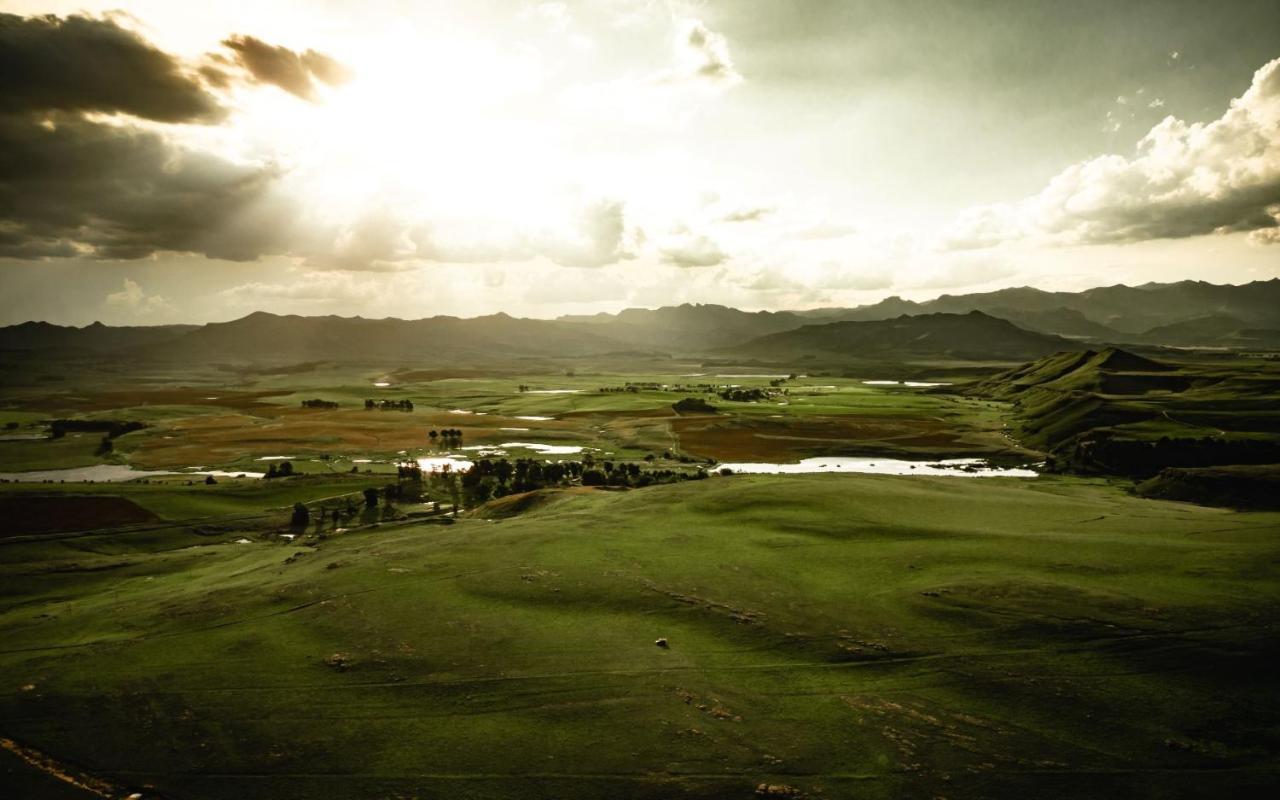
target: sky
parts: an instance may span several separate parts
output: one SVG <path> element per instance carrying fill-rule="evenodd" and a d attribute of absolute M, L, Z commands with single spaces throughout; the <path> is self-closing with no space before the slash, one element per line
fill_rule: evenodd
<path fill-rule="evenodd" d="M 859 305 L 895 295 L 914 299 L 1024 285 L 1056 290 L 1193 279 L 1232 284 L 1280 277 L 1280 2 L 911 0 L 547 1 L 263 0 L 196 4 L 156 0 L 0 0 L 0 325 L 35 319 L 78 325 L 223 321 L 254 312 L 409 318 L 496 313 L 541 317 L 697 302 L 767 310 Z"/>

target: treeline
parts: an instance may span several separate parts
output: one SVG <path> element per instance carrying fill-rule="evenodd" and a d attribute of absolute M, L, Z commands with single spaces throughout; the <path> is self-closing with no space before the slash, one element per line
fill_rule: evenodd
<path fill-rule="evenodd" d="M 475 505 L 498 497 L 545 488 L 563 487 L 578 484 L 585 486 L 605 486 L 637 488 L 657 484 L 707 478 L 707 473 L 700 469 L 694 472 L 663 469 L 647 470 L 634 463 L 618 464 L 606 461 L 601 464 L 591 464 L 575 461 L 549 463 L 535 459 L 499 460 L 481 459 L 459 477 L 466 505 Z"/>
<path fill-rule="evenodd" d="M 463 439 L 463 432 L 459 429 L 448 429 L 434 430 L 429 431 L 428 436 L 432 443 L 447 447 L 454 447 L 460 445 Z"/>
<path fill-rule="evenodd" d="M 363 406 L 367 410 L 398 411 L 411 412 L 415 409 L 412 401 L 407 399 L 397 400 L 382 400 L 366 399 Z"/>
<path fill-rule="evenodd" d="M 301 400 L 301 406 L 305 408 L 334 409 L 339 408 L 339 403 L 335 401 L 331 401 L 320 399 Z M 368 407 L 368 400 L 365 405 Z"/>
<path fill-rule="evenodd" d="M 290 461 L 286 460 L 278 463 L 273 462 L 269 464 L 267 471 L 264 476 L 265 479 L 269 479 L 289 477 L 295 474 L 294 467 Z"/>
<path fill-rule="evenodd" d="M 64 437 L 68 432 L 94 432 L 105 433 L 107 439 L 113 439 L 128 433 L 146 428 L 146 424 L 140 421 L 56 419 L 48 422 L 52 438 L 56 439 Z"/>
<path fill-rule="evenodd" d="M 724 400 L 736 402 L 757 402 L 769 399 L 780 394 L 786 394 L 787 390 L 766 389 L 757 387 L 744 388 L 740 387 L 728 387 L 718 392 L 718 396 Z"/>
<path fill-rule="evenodd" d="M 1121 474 L 1137 478 L 1148 478 L 1169 467 L 1207 467 L 1221 465 L 1244 465 L 1280 463 L 1280 442 L 1258 439 L 1230 439 L 1211 437 L 1174 439 L 1166 436 L 1154 441 L 1104 437 L 1085 440 L 1054 453 L 1046 464 L 1050 470 Z"/>
<path fill-rule="evenodd" d="M 690 394 L 712 394 L 724 387 L 713 384 L 665 384 L 654 382 L 627 382 L 620 386 L 604 386 L 596 388 L 598 393 L 637 393 L 643 391 L 660 391 Z"/>

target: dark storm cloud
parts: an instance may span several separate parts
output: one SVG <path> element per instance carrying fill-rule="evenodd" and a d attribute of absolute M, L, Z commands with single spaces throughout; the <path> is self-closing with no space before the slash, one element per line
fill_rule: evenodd
<path fill-rule="evenodd" d="M 314 50 L 299 53 L 285 47 L 272 45 L 251 36 L 234 35 L 222 43 L 234 52 L 239 63 L 257 82 L 274 85 L 302 99 L 315 100 L 315 80 L 329 85 L 337 85 L 349 79 L 349 74 L 346 68 L 330 57 Z"/>
<path fill-rule="evenodd" d="M 29 17 L 0 13 L 0 112 L 8 113 L 47 110 L 82 112 L 123 113 L 163 122 L 214 122 L 225 113 L 214 97 L 172 57 L 111 20 L 72 15 L 61 19 L 54 15 Z"/>
<path fill-rule="evenodd" d="M 0 257 L 30 259 L 77 254 L 106 259 L 136 259 L 161 251 L 190 252 L 227 260 L 251 260 L 265 254 L 283 252 L 291 226 L 292 208 L 273 192 L 277 172 L 270 168 L 235 165 L 215 156 L 175 147 L 158 134 L 66 116 L 51 122 L 28 115 L 0 115 Z"/>

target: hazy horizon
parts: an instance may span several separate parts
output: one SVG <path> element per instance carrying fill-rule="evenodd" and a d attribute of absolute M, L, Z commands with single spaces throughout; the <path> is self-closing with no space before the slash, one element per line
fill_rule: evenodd
<path fill-rule="evenodd" d="M 572 317 L 586 317 L 601 313 L 615 315 L 625 311 L 654 311 L 664 308 L 687 306 L 716 306 L 752 313 L 774 313 L 801 312 L 842 308 L 838 306 L 816 305 L 805 307 L 745 308 L 713 302 L 686 301 L 660 306 L 624 306 L 580 314 L 568 313 L 545 316 L 534 314 L 513 314 L 501 309 L 479 314 L 460 314 L 436 313 L 416 316 L 383 315 L 374 317 L 368 314 L 327 312 L 310 314 L 290 311 L 275 311 L 265 308 L 255 308 L 223 318 L 192 319 L 181 322 L 149 322 L 110 324 L 97 319 L 81 324 L 73 324 L 44 319 L 31 319 L 0 323 L 0 327 L 28 323 L 41 323 L 80 328 L 101 324 L 111 327 L 185 324 L 200 325 L 224 323 L 241 319 L 254 314 L 263 313 L 281 316 L 332 316 L 348 318 L 416 320 L 439 316 L 445 316 L 468 319 L 505 314 L 514 318 L 552 321 Z M 1238 283 L 1189 280 L 1172 282 L 1150 282 L 1143 284 L 1103 284 L 1085 288 L 1080 291 L 1126 286 L 1133 288 L 1168 285 L 1189 281 L 1216 286 L 1243 286 L 1257 282 L 1280 281 L 1279 277 Z M 940 292 L 910 302 L 924 303 L 942 298 L 963 296 L 977 293 L 959 292 Z M 911 300 L 894 294 L 887 294 L 880 298 L 850 308 L 870 306 L 892 299 Z M 1000 287 L 1004 289 L 1027 289 L 1041 291 L 1035 287 L 1025 286 Z"/>
<path fill-rule="evenodd" d="M 949 3 L 554 2 L 396 3 L 255 4 L 252 8 L 111 0 L 5 1 L 0 12 L 0 325 L 41 318 L 62 324 L 159 324 L 234 319 L 258 309 L 283 314 L 395 317 L 510 315 L 539 318 L 701 302 L 754 310 L 864 305 L 894 294 L 911 300 L 1021 286 L 1060 290 L 1193 279 L 1237 283 L 1280 277 L 1280 26 L 1276 3 Z"/>

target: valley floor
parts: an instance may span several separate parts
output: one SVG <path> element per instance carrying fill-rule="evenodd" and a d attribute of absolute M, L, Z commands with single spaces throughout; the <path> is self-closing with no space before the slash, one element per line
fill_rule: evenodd
<path fill-rule="evenodd" d="M 195 535 L 192 526 L 140 521 L 112 532 L 31 534 L 0 539 L 0 738 L 0 778 L 15 796 L 94 797 L 49 774 L 32 752 L 117 789 L 177 798 L 358 798 L 1127 797 L 1264 796 L 1280 782 L 1280 675 L 1275 669 L 1280 596 L 1280 514 L 1238 512 L 1139 498 L 1106 481 L 1047 476 L 1031 480 L 832 475 L 733 476 L 627 491 L 555 490 L 518 517 L 385 523 L 295 545 L 269 535 Z"/>

